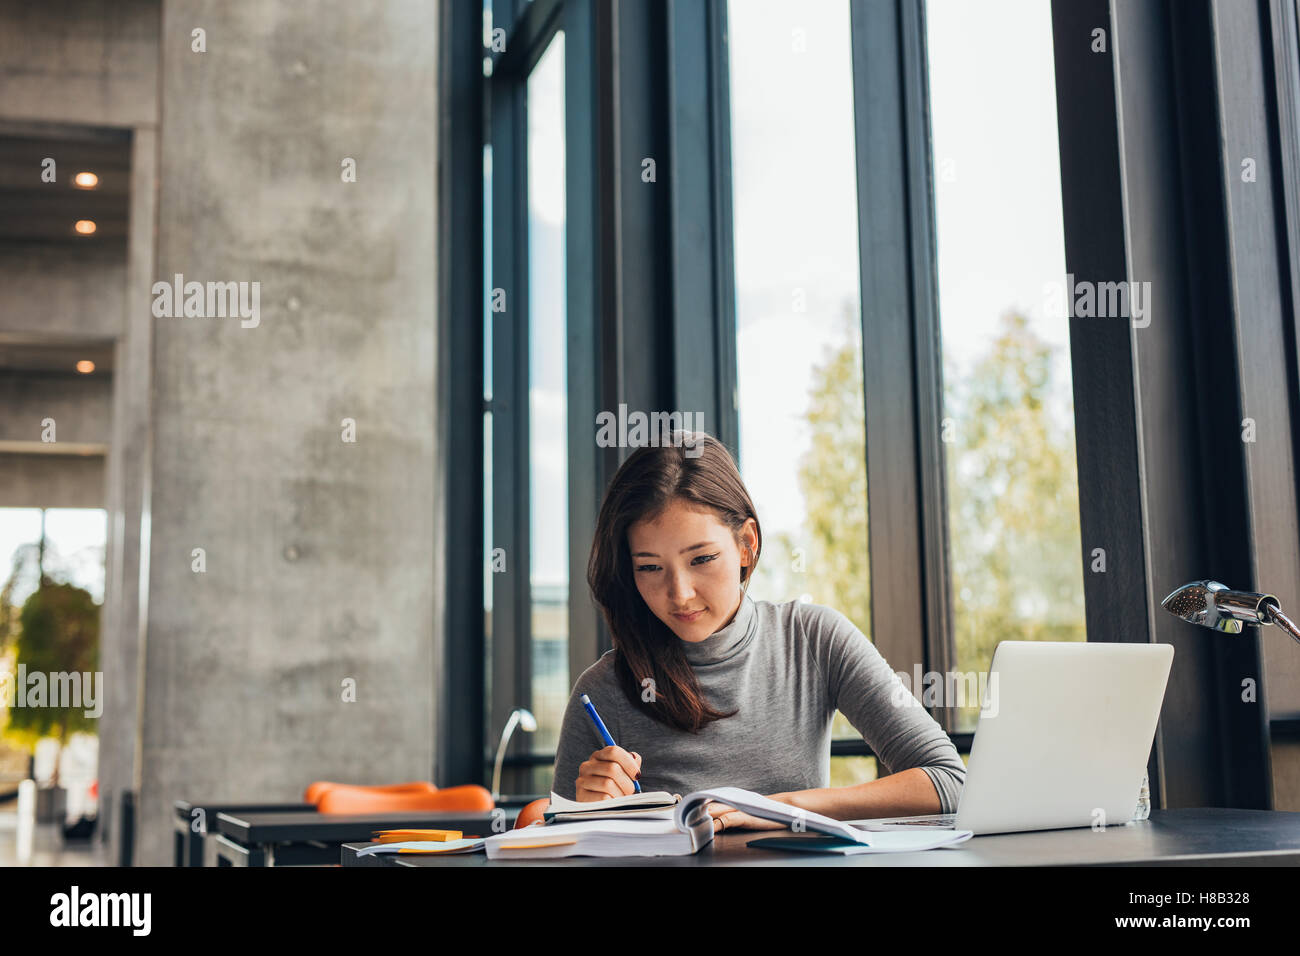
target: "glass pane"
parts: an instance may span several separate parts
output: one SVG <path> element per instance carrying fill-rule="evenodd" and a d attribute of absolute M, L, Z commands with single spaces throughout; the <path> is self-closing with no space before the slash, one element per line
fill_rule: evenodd
<path fill-rule="evenodd" d="M 13 576 L 13 592 L 10 597 L 12 604 L 19 607 L 37 587 L 39 576 L 32 554 L 32 547 L 39 541 L 41 534 L 41 508 L 0 508 L 0 575 L 0 587 Z"/>
<path fill-rule="evenodd" d="M 45 549 L 41 566 L 48 577 L 59 583 L 68 583 L 87 591 L 95 603 L 102 604 L 104 599 L 107 526 L 107 513 L 104 509 L 82 508 L 44 508 Z M 0 508 L 0 585 L 14 578 L 10 602 L 17 608 L 36 590 L 39 581 L 38 554 L 41 535 L 42 508 Z"/>
<path fill-rule="evenodd" d="M 529 423 L 531 643 L 532 659 L 532 707 L 539 729 L 529 736 L 532 750 L 553 753 L 570 687 L 567 658 L 568 604 L 568 516 L 566 363 L 564 34 L 555 37 L 527 81 L 528 138 Z"/>
<path fill-rule="evenodd" d="M 493 395 L 492 342 L 492 245 L 493 233 L 492 224 L 493 218 L 492 173 L 492 145 L 485 145 L 483 160 L 483 234 L 484 238 L 483 259 L 485 266 L 483 272 L 484 286 L 483 290 L 484 312 L 484 399 L 490 401 Z"/>
<path fill-rule="evenodd" d="M 1050 6 L 1040 0 L 1012 0 L 975 6 L 961 0 L 929 0 L 927 12 L 932 138 L 938 243 L 938 275 L 945 383 L 943 432 L 947 464 L 953 612 L 958 670 L 967 675 L 987 671 L 995 645 L 1002 640 L 1085 640 L 1083 593 L 1068 327 L 1062 303 L 1065 272 Z M 966 700 L 957 712 L 957 732 L 975 729 L 979 700 Z"/>
<path fill-rule="evenodd" d="M 47 574 L 52 567 L 62 580 L 87 590 L 96 603 L 102 604 L 104 596 L 105 574 L 105 553 L 107 533 L 107 512 L 103 509 L 77 508 L 50 508 L 45 511 Z"/>
<path fill-rule="evenodd" d="M 852 68 L 847 0 L 821 0 L 797 4 L 745 0 L 728 4 L 729 32 L 740 466 L 763 528 L 765 547 L 749 592 L 756 599 L 780 602 L 799 598 L 839 609 L 870 637 L 870 611 Z M 857 732 L 837 713 L 833 735 L 857 739 Z"/>
<path fill-rule="evenodd" d="M 493 664 L 493 523 L 492 412 L 486 409 L 483 415 L 483 496 L 484 566 L 483 570 L 484 656 L 484 709 L 483 714 L 485 739 L 491 741 L 499 730 L 494 730 L 489 719 L 491 713 Z M 483 160 L 483 255 L 484 269 L 483 310 L 484 399 L 489 402 L 492 397 L 492 313 L 491 309 L 492 217 L 492 151 L 490 145 L 485 145 Z"/>
<path fill-rule="evenodd" d="M 493 667 L 494 654 L 493 637 L 493 580 L 494 556 L 492 500 L 493 496 L 492 439 L 492 413 L 486 410 L 483 415 L 484 467 L 483 506 L 484 534 L 484 567 L 483 594 L 484 632 L 484 714 L 486 739 L 495 741 L 495 735 L 500 733 L 500 728 L 492 728 L 489 717 L 492 711 Z"/>

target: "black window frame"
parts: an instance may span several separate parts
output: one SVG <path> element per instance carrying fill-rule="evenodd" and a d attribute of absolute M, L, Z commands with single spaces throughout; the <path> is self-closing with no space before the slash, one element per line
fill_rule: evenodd
<path fill-rule="evenodd" d="M 1229 5 L 1220 0 L 1112 4 L 1107 0 L 1052 0 L 1067 271 L 1082 279 L 1153 278 L 1176 305 L 1165 324 L 1137 335 L 1127 322 L 1070 319 L 1087 639 L 1172 642 L 1177 656 L 1150 766 L 1154 806 L 1272 806 L 1269 741 L 1300 736 L 1300 668 L 1270 629 L 1227 643 L 1163 613 L 1158 600 L 1183 581 L 1216 576 L 1235 587 L 1268 586 L 1292 607 L 1300 597 L 1279 587 L 1300 577 L 1278 553 L 1300 534 L 1295 457 L 1300 443 L 1300 340 L 1295 321 L 1300 292 L 1300 70 L 1294 0 Z M 495 5 L 508 47 L 483 78 L 482 4 L 450 0 L 443 5 L 442 418 L 451 463 L 442 477 L 448 541 L 457 545 L 457 561 L 446 561 L 438 764 L 440 782 L 484 780 L 507 707 L 486 715 L 482 583 L 483 197 L 475 194 L 489 130 L 493 143 L 494 216 L 503 215 L 497 184 L 520 195 L 519 168 L 496 150 L 526 128 L 502 91 L 527 73 L 556 29 L 565 30 L 570 488 L 570 679 L 611 646 L 585 587 L 586 553 L 603 489 L 628 450 L 593 447 L 594 413 L 618 408 L 703 411 L 714 432 L 738 455 L 725 1 L 506 0 Z M 923 0 L 850 3 L 860 246 L 887 253 L 860 260 L 864 354 L 870 555 L 873 559 L 872 633 L 894 668 L 947 671 L 954 665 L 944 459 L 940 433 L 942 394 Z M 493 663 L 492 685 L 512 687 L 521 706 L 527 669 L 527 481 L 494 489 L 494 546 L 506 546 L 514 582 L 500 581 L 492 630 L 508 637 L 511 657 Z M 1288 439 L 1223 464 L 1193 441 L 1199 428 L 1227 428 L 1270 388 L 1286 397 L 1274 407 Z M 526 418 L 497 434 L 496 412 L 508 417 L 527 343 L 516 335 L 494 352 L 494 473 L 526 475 Z M 1215 144 L 1223 130 L 1250 145 L 1272 174 L 1261 197 L 1239 194 Z M 1273 676 L 1277 706 L 1239 707 L 1221 673 Z M 518 256 L 502 251 L 509 299 L 514 324 L 526 328 L 527 289 Z M 1253 533 L 1222 543 L 1194 530 L 1221 513 Z M 1186 346 L 1187 329 L 1233 346 L 1228 357 Z M 952 733 L 952 711 L 932 712 L 965 754 L 974 735 Z M 833 755 L 871 754 L 862 741 L 835 741 Z M 1108 550 L 1108 574 L 1088 573 L 1094 547 Z M 509 763 L 534 767 L 552 759 L 517 749 Z M 644 156 L 658 163 L 655 185 L 636 177 Z M 1243 253 L 1263 257 L 1267 273 L 1242 271 Z M 1094 29 L 1104 29 L 1109 48 L 1097 54 L 1088 43 Z"/>
<path fill-rule="evenodd" d="M 518 220 L 510 229 L 499 225 L 523 209 L 523 148 L 524 117 L 518 89 L 557 29 L 566 33 L 567 212 L 571 542 L 590 541 L 600 495 L 628 449 L 596 449 L 591 440 L 595 412 L 619 407 L 703 412 L 714 434 L 740 456 L 735 364 L 735 285 L 731 251 L 730 132 L 725 1 L 596 4 L 587 0 L 511 0 L 494 4 L 493 26 L 507 29 L 506 51 L 492 62 L 486 118 L 478 128 L 462 124 L 464 169 L 480 157 L 486 131 L 493 146 L 493 285 L 506 288 L 514 334 L 493 344 L 493 474 L 526 475 L 526 419 L 510 415 L 514 394 L 525 394 L 527 279 Z M 951 657 L 947 601 L 946 516 L 938 430 L 921 424 L 941 410 L 927 123 L 922 5 L 918 0 L 851 6 L 857 145 L 878 165 L 858 164 L 859 229 L 897 228 L 909 236 L 896 273 L 863 264 L 863 303 L 890 298 L 897 309 L 862 309 L 864 341 L 898 340 L 913 362 L 864 359 L 868 428 L 869 548 L 907 557 L 889 561 L 888 588 L 873 588 L 873 619 L 891 622 L 873 630 L 893 666 L 944 670 Z M 512 688 L 509 707 L 498 694 L 478 739 L 441 737 L 440 765 L 461 779 L 475 768 L 485 777 L 495 734 L 514 706 L 528 706 L 527 483 L 514 481 L 493 488 L 493 545 L 514 556 L 494 589 L 492 686 Z M 584 588 L 570 586 L 570 678 L 610 647 L 608 636 Z M 481 617 L 468 607 L 448 609 L 459 639 L 445 651 L 446 674 L 468 673 L 468 659 L 485 648 Z M 482 290 L 481 225 L 477 243 L 446 241 L 451 284 L 466 287 L 459 303 Z M 486 701 L 475 693 L 487 676 L 470 685 L 447 679 L 446 718 L 467 724 Z M 477 493 L 465 470 L 447 520 L 468 540 Z M 477 591 L 468 575 L 448 569 L 447 594 L 452 602 Z M 485 52 L 466 47 L 456 68 L 469 86 Z M 645 189 L 631 174 L 645 156 L 657 160 L 657 184 Z M 832 756 L 873 756 L 864 740 L 836 740 Z M 482 387 L 481 361 L 456 361 L 450 372 Z M 586 549 L 571 545 L 570 582 L 585 582 Z M 506 767 L 544 765 L 554 757 L 511 750 Z M 465 31 L 478 34 L 476 4 L 453 2 Z M 465 441 L 455 460 L 481 462 L 481 451 Z M 707 329 L 701 330 L 700 301 L 711 303 Z M 970 735 L 954 735 L 960 751 L 968 752 Z M 896 99 L 864 93 L 888 88 Z M 897 395 L 906 395 L 904 414 L 897 414 Z M 451 392 L 470 394 L 467 380 Z"/>

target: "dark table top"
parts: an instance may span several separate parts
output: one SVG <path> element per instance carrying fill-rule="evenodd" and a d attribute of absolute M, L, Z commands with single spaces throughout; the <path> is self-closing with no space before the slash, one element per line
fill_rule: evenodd
<path fill-rule="evenodd" d="M 529 861 L 488 859 L 484 853 L 438 857 L 414 855 L 357 858 L 356 853 L 366 842 L 345 842 L 340 849 L 343 866 L 532 866 L 577 864 L 587 866 L 1017 866 L 1068 865 L 1300 865 L 1300 813 L 1216 808 L 1152 810 L 1149 820 L 1097 830 L 1083 828 L 978 836 L 954 847 L 918 852 L 838 856 L 746 847 L 747 842 L 769 836 L 813 838 L 817 833 L 795 834 L 788 831 L 741 831 L 719 834 L 710 845 L 692 856 L 612 858 L 587 857 Z"/>
<path fill-rule="evenodd" d="M 494 816 L 493 811 L 477 812 L 408 812 L 343 815 L 322 814 L 314 810 L 308 812 L 219 812 L 208 827 L 242 844 L 314 841 L 333 842 L 369 840 L 374 830 L 412 827 L 461 830 L 467 835 L 491 835 Z M 504 827 L 511 828 L 520 807 L 500 807 L 504 812 Z"/>
<path fill-rule="evenodd" d="M 193 802 L 185 800 L 175 800 L 174 805 L 175 812 L 178 817 L 189 819 L 195 809 L 201 809 L 209 816 L 213 816 L 218 812 L 228 811 L 233 812 L 284 812 L 289 811 L 304 812 L 315 811 L 314 804 L 302 802 L 262 802 L 256 803 L 245 800 L 224 802 L 218 801 L 209 801 Z"/>

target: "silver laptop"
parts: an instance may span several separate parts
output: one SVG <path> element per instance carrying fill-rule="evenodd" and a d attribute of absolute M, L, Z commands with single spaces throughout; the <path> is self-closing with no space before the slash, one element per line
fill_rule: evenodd
<path fill-rule="evenodd" d="M 863 829 L 938 827 L 970 830 L 978 834 L 1123 824 L 1132 819 L 1158 720 L 1175 649 L 1167 644 L 1002 641 L 995 649 L 967 767 L 967 775 L 956 813 L 851 821 Z"/>

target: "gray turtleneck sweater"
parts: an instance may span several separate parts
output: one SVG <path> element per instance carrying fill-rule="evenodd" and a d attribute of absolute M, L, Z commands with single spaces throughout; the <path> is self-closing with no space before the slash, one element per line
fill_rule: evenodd
<path fill-rule="evenodd" d="M 745 594 L 732 622 L 700 643 L 681 642 L 706 701 L 721 711 L 739 710 L 734 716 L 711 722 L 698 735 L 678 730 L 653 720 L 631 705 L 616 682 L 612 649 L 579 676 L 565 711 L 557 749 L 553 790 L 574 800 L 578 766 L 604 745 L 580 700 L 584 693 L 590 697 L 618 746 L 642 756 L 642 790 L 685 794 L 711 786 L 736 786 L 763 794 L 829 787 L 831 725 L 836 709 L 842 712 L 878 756 L 881 776 L 920 766 L 933 781 L 944 812 L 955 812 L 966 769 L 949 737 L 907 689 L 867 637 L 843 613 L 826 606 L 796 601 L 779 604 L 754 600 Z"/>

